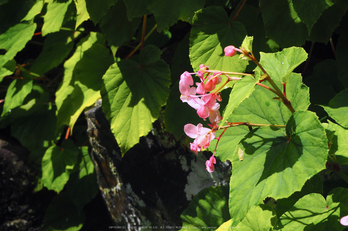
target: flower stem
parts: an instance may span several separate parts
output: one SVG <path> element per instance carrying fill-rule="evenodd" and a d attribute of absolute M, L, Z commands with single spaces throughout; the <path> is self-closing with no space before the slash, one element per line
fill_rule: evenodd
<path fill-rule="evenodd" d="M 243 125 L 251 127 L 253 126 L 260 127 L 273 127 L 284 128 L 287 126 L 285 125 L 281 125 L 265 124 L 258 124 L 247 122 L 231 122 L 233 123 L 227 122 L 227 125 L 223 126 L 218 126 L 220 127 L 215 128 L 216 130 L 229 128 L 230 127 L 242 126 Z"/>

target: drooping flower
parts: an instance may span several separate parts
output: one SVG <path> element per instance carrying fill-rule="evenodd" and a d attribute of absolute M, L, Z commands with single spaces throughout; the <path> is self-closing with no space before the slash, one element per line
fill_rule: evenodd
<path fill-rule="evenodd" d="M 211 173 L 212 172 L 213 172 L 215 168 L 214 164 L 216 164 L 216 160 L 214 156 L 214 153 L 210 158 L 210 159 L 206 161 L 206 170 Z"/>
<path fill-rule="evenodd" d="M 340 219 L 340 221 L 341 225 L 346 226 L 348 226 L 348 215 L 343 217 Z"/>
<path fill-rule="evenodd" d="M 204 126 L 200 123 L 196 126 L 192 124 L 186 124 L 184 127 L 184 131 L 188 137 L 196 139 L 190 145 L 190 149 L 196 153 L 196 154 L 202 149 L 207 149 L 211 141 L 215 138 L 215 134 L 213 133 L 211 129 L 203 127 Z"/>
<path fill-rule="evenodd" d="M 183 101 L 181 102 L 186 102 L 192 98 L 196 93 L 196 89 L 195 87 L 191 87 L 193 84 L 193 80 L 191 74 L 190 74 L 186 71 L 181 75 L 179 83 L 179 90 L 181 94 L 180 99 Z"/>

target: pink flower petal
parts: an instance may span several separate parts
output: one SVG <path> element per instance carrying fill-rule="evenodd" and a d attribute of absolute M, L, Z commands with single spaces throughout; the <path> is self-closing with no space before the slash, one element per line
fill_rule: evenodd
<path fill-rule="evenodd" d="M 224 48 L 225 56 L 230 57 L 231 57 L 235 54 L 236 48 L 233 46 L 228 46 Z"/>
<path fill-rule="evenodd" d="M 216 164 L 216 160 L 214 156 L 215 155 L 212 155 L 209 160 L 206 161 L 206 170 L 209 172 L 213 172 L 215 168 L 214 164 Z"/>
<path fill-rule="evenodd" d="M 186 124 L 184 127 L 184 131 L 188 137 L 189 136 L 191 138 L 196 138 L 198 134 L 198 130 L 196 126 L 192 124 Z"/>
<path fill-rule="evenodd" d="M 348 226 L 348 215 L 343 217 L 340 219 L 340 221 L 341 225 L 346 226 Z"/>

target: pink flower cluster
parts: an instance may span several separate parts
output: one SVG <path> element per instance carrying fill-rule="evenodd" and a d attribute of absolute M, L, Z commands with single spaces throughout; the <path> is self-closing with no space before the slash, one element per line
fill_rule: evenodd
<path fill-rule="evenodd" d="M 211 124 L 209 125 L 212 127 L 216 126 L 217 124 L 222 118 L 219 111 L 220 105 L 217 101 L 221 101 L 220 95 L 216 92 L 212 92 L 221 81 L 221 72 L 216 72 L 212 74 L 208 72 L 209 68 L 201 63 L 198 73 L 193 73 L 185 72 L 181 75 L 179 83 L 179 88 L 181 95 L 180 99 L 184 102 L 188 103 L 190 106 L 196 110 L 199 117 L 205 120 L 208 118 Z M 190 145 L 190 149 L 197 154 L 200 151 L 207 148 L 211 142 L 215 137 L 213 130 L 209 128 L 204 128 L 202 124 L 195 125 L 191 124 L 186 124 L 184 128 L 185 133 L 190 137 L 196 139 Z M 216 161 L 214 154 L 206 163 L 206 167 L 207 171 L 212 172 L 214 171 L 214 165 Z M 196 74 L 200 78 L 200 82 L 195 85 L 191 74 Z"/>

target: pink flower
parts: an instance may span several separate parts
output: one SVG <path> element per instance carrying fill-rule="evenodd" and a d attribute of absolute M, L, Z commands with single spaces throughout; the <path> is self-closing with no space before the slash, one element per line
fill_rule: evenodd
<path fill-rule="evenodd" d="M 196 89 L 195 87 L 191 87 L 189 86 L 193 85 L 193 80 L 191 75 L 186 71 L 181 75 L 179 83 L 179 88 L 181 95 L 180 100 L 181 98 L 182 102 L 186 102 L 192 98 L 192 96 L 196 94 Z"/>
<path fill-rule="evenodd" d="M 231 45 L 229 46 L 228 46 L 224 48 L 225 56 L 230 57 L 232 57 L 235 53 L 236 51 L 240 51 L 240 50 Z"/>
<path fill-rule="evenodd" d="M 348 215 L 343 217 L 340 219 L 340 221 L 341 225 L 346 226 L 348 226 Z"/>
<path fill-rule="evenodd" d="M 217 72 L 215 73 L 211 76 L 209 77 L 204 86 L 204 90 L 208 92 L 214 90 L 217 84 L 219 84 L 221 81 L 222 80 L 220 74 L 221 76 L 221 72 Z"/>
<path fill-rule="evenodd" d="M 190 144 L 190 146 L 191 150 L 195 152 L 196 154 L 202 149 L 207 149 L 211 141 L 215 138 L 215 136 L 211 129 L 207 128 L 204 128 L 202 124 L 199 124 L 196 126 L 192 124 L 186 124 L 184 127 L 184 131 L 188 137 L 195 139 L 193 143 Z"/>
<path fill-rule="evenodd" d="M 199 69 L 197 73 L 198 77 L 199 76 L 202 80 L 205 72 L 206 74 L 206 70 L 209 70 L 209 66 L 204 66 L 206 65 L 202 64 L 199 66 Z"/>
<path fill-rule="evenodd" d="M 214 156 L 214 153 L 210 158 L 210 159 L 206 161 L 206 170 L 209 172 L 213 172 L 215 168 L 214 165 L 215 163 L 216 165 L 216 160 Z"/>

